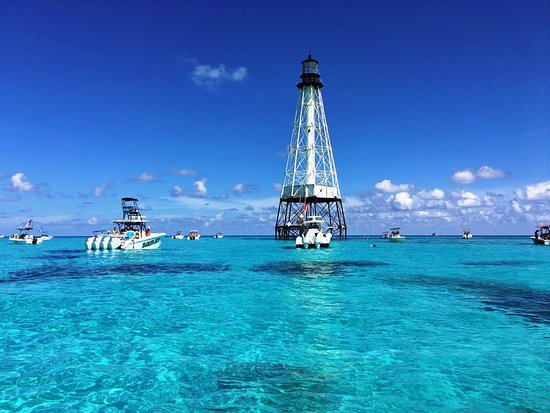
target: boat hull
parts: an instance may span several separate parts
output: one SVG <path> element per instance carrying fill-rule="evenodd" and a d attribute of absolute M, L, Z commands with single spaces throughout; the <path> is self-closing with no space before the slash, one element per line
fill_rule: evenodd
<path fill-rule="evenodd" d="M 148 250 L 155 249 L 159 248 L 161 244 L 161 239 L 167 234 L 163 233 L 156 233 L 142 238 L 129 240 L 129 239 L 122 240 L 120 245 L 117 249 L 126 250 Z"/>
<path fill-rule="evenodd" d="M 398 237 L 390 237 L 388 238 L 390 242 L 404 242 L 406 238 L 404 236 L 400 236 Z"/>
<path fill-rule="evenodd" d="M 535 245 L 545 245 L 549 246 L 550 244 L 550 239 L 544 239 L 535 237 L 531 237 L 532 240 Z"/>

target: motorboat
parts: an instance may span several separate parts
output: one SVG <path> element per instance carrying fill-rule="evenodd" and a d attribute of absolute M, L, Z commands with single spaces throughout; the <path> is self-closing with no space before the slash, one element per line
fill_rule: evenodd
<path fill-rule="evenodd" d="M 112 220 L 116 225 L 112 232 L 100 232 L 96 235 L 86 240 L 86 249 L 91 250 L 129 250 L 156 249 L 160 246 L 162 237 L 166 235 L 165 233 L 152 233 L 150 228 L 147 224 L 145 217 L 141 215 L 138 205 L 138 199 L 126 197 L 121 199 L 123 216 L 122 219 Z"/>
<path fill-rule="evenodd" d="M 25 225 L 17 228 L 19 232 L 14 234 L 9 237 L 9 240 L 15 243 L 20 244 L 41 244 L 43 241 L 42 237 L 33 235 L 29 233 L 33 228 L 32 223 L 33 219 L 30 219 Z"/>
<path fill-rule="evenodd" d="M 175 239 L 183 239 L 185 238 L 184 234 L 180 231 L 176 231 L 174 235 L 170 238 Z"/>
<path fill-rule="evenodd" d="M 215 239 L 219 239 L 223 238 L 224 235 L 223 234 L 218 232 L 218 234 L 217 232 L 214 236 Z"/>
<path fill-rule="evenodd" d="M 332 237 L 332 233 L 329 232 L 325 233 L 322 232 L 323 221 L 320 216 L 309 216 L 303 223 L 303 229 L 300 235 L 296 236 L 295 244 L 296 248 L 324 248 L 329 247 Z"/>
<path fill-rule="evenodd" d="M 531 237 L 531 238 L 536 245 L 550 245 L 550 225 L 538 225 L 533 237 Z"/>
<path fill-rule="evenodd" d="M 383 233 L 382 234 L 380 238 L 383 239 L 387 239 L 389 238 L 389 234 L 387 231 Z"/>
<path fill-rule="evenodd" d="M 406 237 L 401 234 L 400 231 L 400 227 L 395 227 L 390 229 L 389 233 L 387 238 L 392 242 L 401 242 L 405 241 Z"/>
<path fill-rule="evenodd" d="M 187 239 L 190 240 L 199 240 L 200 238 L 200 232 L 199 234 L 198 230 L 191 230 L 188 235 Z"/>
<path fill-rule="evenodd" d="M 463 230 L 463 233 L 461 238 L 464 239 L 471 239 L 473 236 L 469 229 L 467 230 Z"/>

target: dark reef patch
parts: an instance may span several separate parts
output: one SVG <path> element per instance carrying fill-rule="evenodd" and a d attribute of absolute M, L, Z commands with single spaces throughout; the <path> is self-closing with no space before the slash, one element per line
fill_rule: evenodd
<path fill-rule="evenodd" d="M 0 284 L 31 281 L 46 281 L 50 279 L 76 279 L 96 276 L 115 275 L 142 275 L 144 276 L 154 274 L 184 274 L 228 271 L 231 266 L 223 264 L 199 263 L 160 264 L 122 264 L 110 266 L 84 267 L 73 265 L 62 266 L 60 265 L 44 265 L 39 267 L 20 269 L 9 272 L 8 278 L 0 279 Z"/>
<path fill-rule="evenodd" d="M 480 296 L 480 302 L 485 305 L 484 311 L 499 311 L 511 315 L 519 316 L 531 322 L 536 323 L 550 324 L 550 292 L 526 287 L 497 282 L 450 278 L 427 275 L 418 275 L 408 278 L 392 278 L 385 281 L 390 284 L 399 286 L 408 285 L 415 285 L 415 286 L 461 293 L 474 294 Z"/>
<path fill-rule="evenodd" d="M 463 265 L 470 266 L 484 266 L 505 267 L 525 266 L 534 265 L 539 265 L 542 263 L 537 261 L 515 260 L 507 260 L 503 261 L 486 261 L 468 262 L 464 262 Z"/>
<path fill-rule="evenodd" d="M 368 268 L 373 268 L 391 265 L 383 262 L 369 261 L 345 261 L 323 262 L 306 262 L 284 261 L 282 262 L 275 262 L 263 264 L 252 267 L 252 271 L 259 272 L 267 272 L 281 275 L 292 276 L 330 275 L 348 275 L 353 269 Z"/>

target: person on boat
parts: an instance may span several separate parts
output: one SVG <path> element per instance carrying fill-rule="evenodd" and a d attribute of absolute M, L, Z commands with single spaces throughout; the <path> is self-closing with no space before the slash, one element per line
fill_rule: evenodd
<path fill-rule="evenodd" d="M 151 228 L 149 227 L 147 227 L 146 232 L 146 236 L 150 236 L 151 234 Z"/>
<path fill-rule="evenodd" d="M 116 227 L 114 227 L 113 230 L 113 234 L 118 234 L 118 231 Z"/>

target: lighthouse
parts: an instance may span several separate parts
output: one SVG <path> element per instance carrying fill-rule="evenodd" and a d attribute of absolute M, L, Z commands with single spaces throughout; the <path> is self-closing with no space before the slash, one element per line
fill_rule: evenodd
<path fill-rule="evenodd" d="M 275 229 L 275 239 L 287 240 L 296 238 L 303 231 L 303 222 L 313 216 L 320 217 L 324 222 L 326 227 L 336 238 L 343 239 L 347 238 L 347 229 L 332 149 L 325 114 L 321 91 L 323 86 L 318 69 L 318 61 L 309 56 L 302 63 L 302 71 L 297 86 L 299 93 L 281 193 Z"/>

